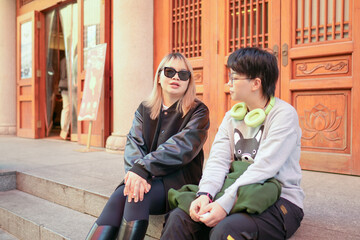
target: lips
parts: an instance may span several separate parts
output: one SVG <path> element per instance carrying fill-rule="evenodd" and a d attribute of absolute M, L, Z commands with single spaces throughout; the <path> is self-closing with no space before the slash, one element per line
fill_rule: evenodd
<path fill-rule="evenodd" d="M 179 83 L 175 82 L 171 82 L 170 85 L 173 86 L 179 87 L 181 85 Z"/>

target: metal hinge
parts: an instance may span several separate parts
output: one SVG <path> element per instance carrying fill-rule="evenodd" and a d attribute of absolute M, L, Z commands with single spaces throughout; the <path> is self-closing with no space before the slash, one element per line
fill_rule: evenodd
<path fill-rule="evenodd" d="M 37 70 L 36 75 L 37 77 L 41 77 L 41 70 Z"/>
<path fill-rule="evenodd" d="M 38 120 L 37 123 L 37 128 L 41 128 L 41 120 Z"/>
<path fill-rule="evenodd" d="M 41 21 L 37 21 L 37 28 L 40 29 L 41 29 Z"/>

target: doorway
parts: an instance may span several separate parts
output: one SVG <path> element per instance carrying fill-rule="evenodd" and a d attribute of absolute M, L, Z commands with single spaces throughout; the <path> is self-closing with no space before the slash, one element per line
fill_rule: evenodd
<path fill-rule="evenodd" d="M 77 121 L 77 114 L 80 106 L 86 74 L 85 64 L 87 47 L 92 46 L 93 43 L 99 44 L 104 43 L 108 44 L 105 63 L 104 82 L 98 113 L 98 117 L 94 123 L 92 130 L 91 145 L 104 147 L 106 139 L 112 132 L 112 43 L 112 21 L 111 0 L 87 0 L 81 1 L 67 0 L 56 3 L 52 1 L 39 1 L 39 3 L 22 6 L 18 5 L 17 24 L 16 78 L 17 84 L 17 136 L 29 138 L 43 138 L 55 132 L 54 123 L 59 124 L 59 118 L 58 114 L 54 116 L 55 108 L 62 108 L 63 97 L 57 93 L 58 89 L 54 84 L 59 81 L 61 58 L 64 50 L 68 87 L 68 94 L 70 109 L 70 125 L 66 138 L 81 144 L 87 144 L 89 124 L 83 121 Z M 64 44 L 63 48 L 55 48 L 56 45 Z M 56 61 L 51 54 L 57 54 Z M 57 73 L 58 79 L 53 78 Z M 58 71 L 53 71 L 56 66 Z"/>
<path fill-rule="evenodd" d="M 63 7 L 57 8 L 45 13 L 45 33 L 46 69 L 45 92 L 46 98 L 45 113 L 46 137 L 77 141 L 77 51 L 77 36 L 78 32 L 77 25 L 77 4 L 73 3 Z"/>

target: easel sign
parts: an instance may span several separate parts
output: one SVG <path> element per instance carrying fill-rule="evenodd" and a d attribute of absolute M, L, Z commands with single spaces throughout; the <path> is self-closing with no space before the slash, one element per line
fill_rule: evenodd
<path fill-rule="evenodd" d="M 81 152 L 89 152 L 90 148 L 92 125 L 93 121 L 95 121 L 97 117 L 98 109 L 100 101 L 102 87 L 103 83 L 104 71 L 106 52 L 106 48 L 107 44 L 106 43 L 100 44 L 88 49 L 87 52 L 87 56 L 86 71 L 84 87 L 83 95 L 80 108 L 80 111 L 78 115 L 78 121 L 90 121 L 89 124 L 87 144 L 87 148 L 78 150 Z"/>

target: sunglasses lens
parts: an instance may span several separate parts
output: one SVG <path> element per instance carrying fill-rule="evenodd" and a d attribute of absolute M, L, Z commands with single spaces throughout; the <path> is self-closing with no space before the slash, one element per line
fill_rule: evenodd
<path fill-rule="evenodd" d="M 187 81 L 188 80 L 190 76 L 190 72 L 186 71 L 179 71 L 178 73 L 180 80 L 185 81 Z"/>
<path fill-rule="evenodd" d="M 164 75 L 169 78 L 170 78 L 174 77 L 176 73 L 178 73 L 179 79 L 183 81 L 187 81 L 189 78 L 191 74 L 189 71 L 187 71 L 183 70 L 178 72 L 174 69 L 170 67 L 165 67 L 164 70 Z"/>
<path fill-rule="evenodd" d="M 175 69 L 165 67 L 164 71 L 164 75 L 169 78 L 170 78 L 174 77 L 176 73 Z"/>

